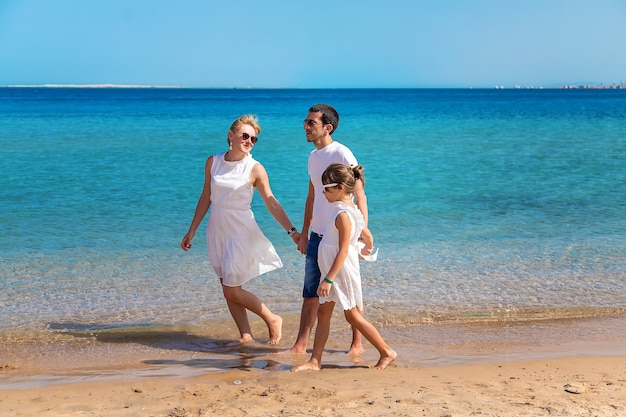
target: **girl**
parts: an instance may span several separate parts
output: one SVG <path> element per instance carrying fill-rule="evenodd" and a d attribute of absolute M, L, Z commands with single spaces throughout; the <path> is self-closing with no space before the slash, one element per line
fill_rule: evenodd
<path fill-rule="evenodd" d="M 332 313 L 336 302 L 343 308 L 346 320 L 356 329 L 362 333 L 366 338 L 381 354 L 375 368 L 384 369 L 397 358 L 397 353 L 388 346 L 374 326 L 363 317 L 358 310 L 363 309 L 358 244 L 359 235 L 363 239 L 365 246 L 362 251 L 365 255 L 373 249 L 373 236 L 365 226 L 363 216 L 353 203 L 351 197 L 356 180 L 360 180 L 365 185 L 362 166 L 351 167 L 341 164 L 331 164 L 322 175 L 323 191 L 327 200 L 334 205 L 334 222 L 327 226 L 320 243 L 318 257 L 319 266 L 323 276 L 317 290 L 320 305 L 312 355 L 308 362 L 291 370 L 295 372 L 306 370 L 320 370 L 323 351 L 329 335 Z"/>

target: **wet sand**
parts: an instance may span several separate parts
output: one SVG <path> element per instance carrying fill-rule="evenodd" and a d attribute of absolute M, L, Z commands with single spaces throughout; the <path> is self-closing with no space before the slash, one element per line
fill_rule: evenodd
<path fill-rule="evenodd" d="M 343 330 L 331 336 L 321 372 L 289 373 L 291 367 L 305 361 L 309 355 L 288 355 L 277 353 L 293 341 L 288 336 L 276 349 L 259 342 L 244 347 L 232 346 L 228 341 L 207 341 L 190 334 L 170 340 L 162 333 L 140 340 L 127 331 L 117 336 L 112 333 L 90 339 L 64 334 L 55 336 L 46 348 L 33 346 L 22 340 L 20 352 L 8 341 L 3 341 L 0 371 L 0 416 L 276 416 L 280 415 L 355 416 L 588 416 L 626 416 L 626 335 L 623 316 L 599 319 L 533 323 L 502 323 L 464 325 L 424 326 L 409 329 L 383 328 L 381 333 L 399 354 L 399 359 L 383 371 L 373 369 L 378 354 L 368 343 L 361 359 L 345 355 L 349 333 Z"/>

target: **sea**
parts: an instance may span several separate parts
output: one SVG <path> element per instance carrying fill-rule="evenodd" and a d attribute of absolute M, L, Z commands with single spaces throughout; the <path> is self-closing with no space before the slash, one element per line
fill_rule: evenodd
<path fill-rule="evenodd" d="M 329 103 L 339 111 L 340 123 L 332 138 L 350 147 L 365 171 L 370 227 L 380 254 L 375 262 L 361 262 L 366 317 L 392 340 L 409 345 L 419 358 L 421 342 L 439 347 L 483 340 L 485 327 L 505 325 L 508 337 L 527 339 L 532 330 L 511 331 L 550 322 L 584 323 L 603 318 L 603 326 L 584 325 L 578 336 L 592 338 L 625 333 L 626 291 L 626 89 L 203 89 L 181 88 L 4 88 L 0 88 L 0 361 L 8 370 L 27 351 L 31 361 L 63 361 L 61 352 L 81 352 L 91 359 L 113 351 L 120 358 L 142 343 L 155 351 L 169 350 L 230 356 L 228 341 L 239 337 L 206 254 L 205 218 L 188 253 L 178 246 L 189 226 L 203 183 L 206 157 L 227 150 L 227 129 L 239 115 L 257 114 L 262 131 L 252 153 L 268 172 L 273 192 L 297 228 L 301 227 L 308 184 L 307 158 L 313 147 L 304 136 L 303 121 L 311 104 Z M 283 268 L 253 279 L 246 287 L 284 318 L 284 348 L 294 341 L 300 314 L 304 259 L 256 194 L 252 206 L 258 223 L 283 260 Z M 349 343 L 349 329 L 339 314 L 333 324 L 342 347 Z M 268 338 L 262 322 L 251 313 L 256 338 Z M 551 326 L 550 337 L 562 335 Z"/>

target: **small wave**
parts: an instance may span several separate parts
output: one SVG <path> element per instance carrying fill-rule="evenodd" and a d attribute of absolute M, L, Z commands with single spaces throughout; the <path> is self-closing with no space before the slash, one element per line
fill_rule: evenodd
<path fill-rule="evenodd" d="M 394 310 L 393 315 L 388 315 L 382 310 L 365 308 L 368 319 L 376 324 L 391 327 L 397 326 L 401 327 L 418 325 L 439 324 L 460 324 L 483 323 L 494 323 L 498 322 L 507 323 L 572 319 L 584 319 L 626 316 L 626 308 L 578 307 L 548 308 L 529 308 L 504 307 L 487 310 L 463 310 L 444 312 L 425 311 L 416 309 L 411 311 L 407 309 Z"/>

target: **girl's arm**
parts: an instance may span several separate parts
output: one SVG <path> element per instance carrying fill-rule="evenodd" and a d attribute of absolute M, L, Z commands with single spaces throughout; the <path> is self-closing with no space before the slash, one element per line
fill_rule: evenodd
<path fill-rule="evenodd" d="M 325 278 L 328 278 L 328 280 L 333 281 L 338 274 L 347 258 L 349 249 L 351 230 L 352 225 L 348 214 L 344 212 L 340 212 L 335 219 L 335 226 L 338 231 L 338 245 L 339 249 L 330 269 Z M 332 284 L 323 279 L 318 288 L 318 295 L 323 297 L 328 295 Z"/>
<path fill-rule="evenodd" d="M 360 237 L 360 239 L 365 245 L 361 251 L 361 254 L 365 255 L 369 255 L 373 249 L 373 243 L 374 239 L 372 234 L 370 230 L 366 227 L 362 230 Z"/>
<path fill-rule="evenodd" d="M 186 251 L 190 249 L 192 246 L 191 242 L 199 225 L 200 225 L 209 208 L 211 203 L 210 198 L 211 171 L 212 163 L 212 156 L 210 156 L 205 163 L 205 179 L 203 189 L 198 201 L 193 218 L 187 233 L 184 237 L 181 243 L 181 248 Z"/>
<path fill-rule="evenodd" d="M 259 162 L 252 168 L 251 179 L 251 183 L 256 187 L 268 210 L 276 220 L 288 233 L 295 228 L 280 203 L 274 196 L 270 187 L 269 178 L 265 169 Z M 296 232 L 289 235 L 296 244 L 297 244 L 300 238 L 300 233 Z"/>

